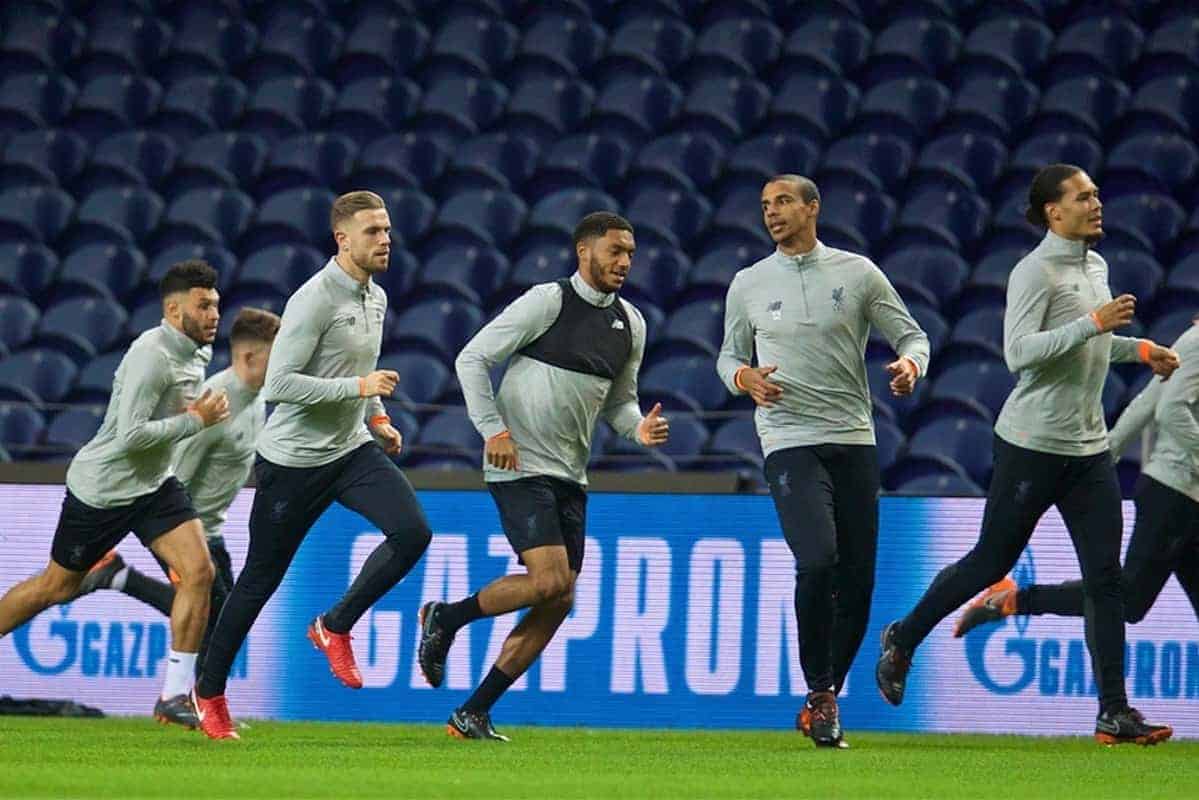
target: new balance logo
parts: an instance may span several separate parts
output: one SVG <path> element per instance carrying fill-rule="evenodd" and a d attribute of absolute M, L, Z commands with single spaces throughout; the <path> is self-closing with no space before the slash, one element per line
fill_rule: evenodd
<path fill-rule="evenodd" d="M 622 320 L 618 319 L 612 320 L 611 328 L 617 330 L 624 330 L 625 326 Z"/>

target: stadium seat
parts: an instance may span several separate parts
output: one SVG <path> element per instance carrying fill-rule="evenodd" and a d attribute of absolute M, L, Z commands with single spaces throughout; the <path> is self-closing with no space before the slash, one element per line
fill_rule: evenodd
<path fill-rule="evenodd" d="M 710 437 L 708 429 L 700 418 L 686 412 L 674 412 L 668 416 L 670 431 L 669 440 L 658 448 L 660 452 L 671 458 L 680 469 L 702 469 L 702 463 L 699 458 Z M 641 444 L 633 446 L 641 448 Z"/>
<path fill-rule="evenodd" d="M 677 86 L 664 78 L 650 77 L 622 77 L 604 86 L 596 99 L 588 126 L 590 132 L 615 135 L 630 143 L 642 143 L 661 133 L 674 122 L 683 107 L 683 94 Z"/>
<path fill-rule="evenodd" d="M 51 243 L 59 236 L 73 215 L 75 204 L 71 196 L 59 189 L 50 187 L 23 187 L 0 191 L 0 241 L 13 240 L 28 240 Z"/>
<path fill-rule="evenodd" d="M 43 442 L 51 457 L 57 456 L 66 461 L 72 456 L 97 433 L 104 419 L 104 412 L 100 408 L 69 408 L 59 412 L 45 429 Z"/>
<path fill-rule="evenodd" d="M 72 387 L 78 368 L 65 354 L 46 349 L 36 348 L 21 351 L 0 361 L 0 400 L 15 400 L 36 403 L 61 401 Z"/>
<path fill-rule="evenodd" d="M 36 74 L 10 75 L 0 82 L 0 116 L 4 117 L 0 125 L 0 131 L 29 131 L 58 125 L 72 108 L 79 93 L 77 86 L 70 80 L 57 74 Z"/>
<path fill-rule="evenodd" d="M 1180 335 L 1194 324 L 1195 308 L 1182 310 L 1171 312 L 1157 318 L 1149 329 L 1148 338 L 1160 344 L 1174 343 Z"/>
<path fill-rule="evenodd" d="M 6 353 L 18 350 L 32 340 L 40 318 L 40 312 L 34 304 L 25 298 L 8 295 L 0 295 L 0 347 Z"/>
<path fill-rule="evenodd" d="M 52 293 L 53 300 L 62 300 L 78 295 L 106 298 L 122 302 L 141 283 L 147 273 L 147 261 L 141 251 L 133 247 L 107 243 L 95 243 L 71 252 L 62 262 L 62 267 L 53 284 Z"/>
<path fill-rule="evenodd" d="M 1192 73 L 1199 68 L 1199 26 L 1194 15 L 1180 15 L 1172 19 L 1165 19 L 1152 33 L 1145 44 L 1137 73 L 1137 82 L 1140 86 L 1159 77 Z"/>
<path fill-rule="evenodd" d="M 1015 378 L 1002 361 L 990 359 L 960 364 L 939 372 L 929 394 L 929 403 L 936 406 L 935 411 L 973 415 L 989 423 L 995 419 L 1015 384 Z M 932 416 L 934 409 L 925 409 L 924 416 Z M 987 318 L 977 318 L 980 323 Z"/>
<path fill-rule="evenodd" d="M 1106 198 L 1122 194 L 1149 193 L 1178 194 L 1191 185 L 1199 171 L 1199 151 L 1191 141 L 1176 134 L 1146 134 L 1124 140 L 1109 152 L 1101 189 Z"/>
<path fill-rule="evenodd" d="M 642 406 L 649 409 L 655 402 L 661 402 L 666 411 L 687 411 L 699 413 L 706 409 L 720 408 L 730 396 L 726 388 L 717 376 L 713 359 L 700 356 L 677 356 L 658 361 L 643 369 L 639 382 L 639 393 Z"/>
<path fill-rule="evenodd" d="M 413 81 L 397 77 L 370 77 L 360 79 L 338 90 L 335 105 L 326 126 L 336 132 L 348 136 L 360 146 L 402 128 L 416 114 L 420 104 L 421 92 L 419 86 Z"/>
<path fill-rule="evenodd" d="M 907 199 L 899 219 L 897 233 L 908 238 L 914 238 L 914 243 L 934 241 L 953 250 L 964 252 L 969 251 L 986 230 L 991 210 L 985 200 L 970 192 L 947 192 L 933 188 L 921 190 Z"/>
<path fill-rule="evenodd" d="M 1164 281 L 1164 271 L 1158 262 L 1149 254 L 1135 250 L 1104 248 L 1102 254 L 1108 263 L 1109 271 L 1108 281 L 1114 296 L 1126 293 L 1133 294 L 1137 299 L 1138 307 L 1143 309 L 1152 308 L 1158 291 Z"/>
<path fill-rule="evenodd" d="M 231 299 L 235 299 L 238 293 L 252 293 L 267 289 L 287 298 L 325 265 L 327 258 L 322 252 L 308 245 L 276 244 L 255 252 L 247 257 L 240 269 Z"/>
<path fill-rule="evenodd" d="M 502 20 L 483 16 L 464 15 L 448 19 L 434 35 L 423 69 L 425 75 L 434 78 L 450 75 L 471 76 L 481 78 L 500 73 L 515 55 L 520 32 L 511 24 Z"/>
<path fill-rule="evenodd" d="M 59 260 L 53 251 L 43 245 L 30 242 L 12 242 L 0 244 L 0 294 L 13 294 L 22 295 L 28 298 L 37 298 L 50 284 L 58 270 Z"/>
<path fill-rule="evenodd" d="M 1051 29 L 1039 20 L 1003 15 L 986 21 L 974 28 L 966 39 L 962 51 L 961 69 L 968 75 L 980 74 L 995 77 L 1019 78 L 1036 77 L 1048 59 L 1054 36 Z"/>
<path fill-rule="evenodd" d="M 730 66 L 745 77 L 750 77 L 768 70 L 780 56 L 784 35 L 775 24 L 768 19 L 754 19 L 743 17 L 725 19 L 706 26 L 695 41 L 693 54 L 687 69 L 692 79 L 709 74 L 705 69 Z"/>
<path fill-rule="evenodd" d="M 608 188 L 621 180 L 628 170 L 632 156 L 629 147 L 619 137 L 590 133 L 572 135 L 559 141 L 545 151 L 525 194 L 536 202 L 557 191 L 579 187 Z"/>
<path fill-rule="evenodd" d="M 32 405 L 23 403 L 0 402 L 0 443 L 6 450 L 20 458 L 27 458 L 36 451 L 44 433 L 45 425 L 43 417 L 39 410 Z"/>
<path fill-rule="evenodd" d="M 169 192 L 174 199 L 193 189 L 210 188 L 235 189 L 240 185 L 253 186 L 265 165 L 269 145 L 263 137 L 252 134 L 233 132 L 218 132 L 202 136 L 191 142 L 178 161 L 178 167 L 169 182 Z"/>
<path fill-rule="evenodd" d="M 266 198 L 259 207 L 253 226 L 248 226 L 241 240 L 241 247 L 244 252 L 251 252 L 276 243 L 300 242 L 323 247 L 330 237 L 329 226 L 329 213 L 335 198 L 332 192 L 320 189 L 298 188 L 283 191 Z"/>
<path fill-rule="evenodd" d="M 310 77 L 327 74 L 340 55 L 344 34 L 340 26 L 326 18 L 305 16 L 276 18 L 260 29 L 261 35 L 255 52 L 241 67 L 241 74 L 249 84 L 258 85 L 277 78 Z"/>
<path fill-rule="evenodd" d="M 901 430 L 895 425 L 886 421 L 875 419 L 874 423 L 878 468 L 881 473 L 886 473 L 899 458 L 906 448 L 907 439 Z"/>
<path fill-rule="evenodd" d="M 638 231 L 646 229 L 663 238 L 676 248 L 682 247 L 683 243 L 693 241 L 706 227 L 712 212 L 711 205 L 703 196 L 691 193 L 650 188 L 642 191 L 630 201 L 626 210 L 628 219 Z"/>
<path fill-rule="evenodd" d="M 78 364 L 85 364 L 97 355 L 116 346 L 120 341 L 126 327 L 127 315 L 122 306 L 111 299 L 98 297 L 80 297 L 62 302 L 46 310 L 41 319 L 36 336 L 36 344 L 45 347 L 52 347 L 65 353 Z"/>
<path fill-rule="evenodd" d="M 969 266 L 955 251 L 939 247 L 914 247 L 893 252 L 880 265 L 892 283 L 904 297 L 916 297 L 934 308 L 948 306 L 960 291 L 969 273 Z"/>
<path fill-rule="evenodd" d="M 924 139 L 946 114 L 950 105 L 950 94 L 944 86 L 930 79 L 908 78 L 888 81 L 876 85 L 867 92 L 862 100 L 855 123 L 856 131 L 868 132 L 879 127 L 903 134 L 910 140 L 916 138 Z"/>
<path fill-rule="evenodd" d="M 793 172 L 808 175 L 815 173 L 820 151 L 817 143 L 798 134 L 775 133 L 760 135 L 743 141 L 729 153 L 725 169 L 725 178 L 753 180 L 763 184 L 770 178 L 778 174 Z"/>
<path fill-rule="evenodd" d="M 752 418 L 748 416 L 730 419 L 715 430 L 706 447 L 706 452 L 713 455 L 736 455 L 755 463 L 760 467 L 764 461 L 759 440 Z"/>
<path fill-rule="evenodd" d="M 516 195 L 509 192 L 490 190 L 476 190 L 457 194 L 441 205 L 435 221 L 434 238 L 460 242 L 472 242 L 479 245 L 502 248 L 514 239 L 523 227 L 528 210 L 524 202 Z"/>
<path fill-rule="evenodd" d="M 638 154 L 624 185 L 627 196 L 634 196 L 639 190 L 652 187 L 690 191 L 702 190 L 712 184 L 721 173 L 725 154 L 723 146 L 709 134 L 701 132 L 675 133 L 656 139 L 644 146 Z"/>
<path fill-rule="evenodd" d="M 448 162 L 448 153 L 433 137 L 409 132 L 401 134 L 392 134 L 372 141 L 361 150 L 356 168 L 348 181 L 355 185 L 369 185 L 383 189 L 431 187 L 441 176 Z"/>
<path fill-rule="evenodd" d="M 265 81 L 251 94 L 239 124 L 239 129 L 261 135 L 272 144 L 286 137 L 302 133 L 306 130 L 319 128 L 333 109 L 336 94 L 332 86 L 321 78 L 281 77 Z"/>
<path fill-rule="evenodd" d="M 1055 39 L 1052 56 L 1048 69 L 1054 76 L 1069 75 L 1086 76 L 1097 73 L 1119 77 L 1139 59 L 1145 36 L 1135 23 L 1122 14 L 1092 15 L 1070 25 L 1060 32 Z"/>
<path fill-rule="evenodd" d="M 1034 175 L 1047 163 L 1067 163 L 1077 165 L 1093 176 L 1098 175 L 1103 163 L 1103 150 L 1095 140 L 1085 135 L 1064 133 L 1052 133 L 1032 136 L 1020 144 L 1011 155 L 1003 183 L 1004 187 L 1026 194 Z"/>
<path fill-rule="evenodd" d="M 776 75 L 809 74 L 835 79 L 854 74 L 866 60 L 870 52 L 872 39 L 869 29 L 859 21 L 844 16 L 816 14 L 794 29 L 786 39 L 781 57 L 775 71 Z"/>
<path fill-rule="evenodd" d="M 620 206 L 615 199 L 604 193 L 596 190 L 579 189 L 556 192 L 541 199 L 533 208 L 529 216 L 528 225 L 530 230 L 540 229 L 559 233 L 564 235 L 568 244 L 579 219 L 593 211 L 607 211 L 616 212 L 620 210 Z"/>
<path fill-rule="evenodd" d="M 864 85 L 871 86 L 890 80 L 912 78 L 937 78 L 956 60 L 962 43 L 962 38 L 956 26 L 950 21 L 918 16 L 911 16 L 897 20 L 878 32 L 874 38 L 871 56 L 862 71 Z"/>
<path fill-rule="evenodd" d="M 54 13 L 47 15 L 24 13 L 18 13 L 10 16 L 5 22 L 0 40 L 0 74 L 15 75 L 37 73 L 50 73 L 66 67 L 77 59 L 82 51 L 82 46 L 86 38 L 86 29 L 79 21 L 66 15 Z"/>
<path fill-rule="evenodd" d="M 74 250 L 93 243 L 108 243 L 131 246 L 145 239 L 157 228 L 165 206 L 163 200 L 152 190 L 139 187 L 112 187 L 91 193 L 79 204 L 74 224 L 61 234 L 60 243 L 64 250 Z"/>
<path fill-rule="evenodd" d="M 826 142 L 843 133 L 859 109 L 860 93 L 853 84 L 836 78 L 816 77 L 798 74 L 788 78 L 774 94 L 766 127 L 769 132 L 798 134 L 819 142 Z"/>
<path fill-rule="evenodd" d="M 146 280 L 153 284 L 150 288 L 153 299 L 158 300 L 157 284 L 172 265 L 190 259 L 200 259 L 208 262 L 218 273 L 218 290 L 222 292 L 228 291 L 238 271 L 238 262 L 233 253 L 220 245 L 197 242 L 186 242 L 171 245 L 157 251 L 150 263 Z"/>
<path fill-rule="evenodd" d="M 902 427 L 907 428 L 907 420 L 922 403 L 928 392 L 928 381 L 918 381 L 913 394 L 903 397 L 894 397 L 889 389 L 890 377 L 884 366 L 894 360 L 894 354 L 880 354 L 871 356 L 866 359 L 866 373 L 870 392 L 876 408 L 880 407 Z"/>
<path fill-rule="evenodd" d="M 1193 253 L 1183 258 L 1172 267 L 1166 277 L 1165 286 L 1167 290 L 1161 298 L 1168 310 L 1199 309 L 1199 253 Z M 0 254 L 0 266 L 5 261 Z M 3 279 L 0 277 L 0 288 L 3 288 Z"/>
<path fill-rule="evenodd" d="M 81 88 L 71 114 L 65 123 L 73 131 L 94 144 L 107 136 L 141 125 L 157 111 L 163 95 L 162 87 L 151 78 L 126 74 L 109 74 L 94 78 Z"/>
<path fill-rule="evenodd" d="M 723 298 L 736 272 L 751 265 L 767 253 L 753 250 L 745 246 L 731 246 L 705 252 L 688 273 L 686 290 L 706 291 Z"/>
<path fill-rule="evenodd" d="M 532 175 L 537 165 L 539 150 L 535 140 L 522 135 L 502 132 L 487 134 L 468 140 L 455 150 L 450 162 L 450 167 L 441 184 L 442 196 L 451 196 L 464 191 L 492 189 L 507 191 L 518 191 Z"/>
<path fill-rule="evenodd" d="M 719 351 L 723 337 L 724 317 L 724 304 L 719 299 L 695 301 L 678 308 L 668 316 L 663 331 L 657 338 L 654 347 L 654 359 L 672 356 L 702 355 L 714 360 Z"/>
<path fill-rule="evenodd" d="M 417 407 L 436 403 L 448 388 L 452 380 L 452 372 L 438 357 L 422 352 L 391 352 L 379 359 L 378 368 L 394 370 L 401 376 L 393 397 L 411 409 L 422 410 Z"/>
<path fill-rule="evenodd" d="M 725 192 L 721 203 L 712 219 L 712 231 L 728 232 L 754 243 L 758 249 L 770 248 L 773 244 L 765 230 L 761 205 L 762 185 L 755 181 L 737 186 Z"/>
<path fill-rule="evenodd" d="M 459 79 L 448 78 L 431 83 L 422 97 L 419 112 L 408 125 L 410 129 L 427 135 L 448 149 L 453 149 L 461 140 L 477 135 L 480 131 L 491 127 L 501 114 L 508 101 L 509 94 L 506 86 L 489 79 Z"/>
<path fill-rule="evenodd" d="M 67 130 L 38 130 L 13 135 L 4 146 L 0 167 L 0 180 L 4 188 L 38 184 L 51 185 L 69 185 L 82 170 L 88 159 L 88 145 L 81 137 Z"/>
<path fill-rule="evenodd" d="M 603 28 L 595 22 L 572 16 L 548 14 L 536 20 L 523 34 L 512 70 L 515 74 L 573 78 L 588 75 L 591 67 L 604 53 L 607 37 Z"/>
<path fill-rule="evenodd" d="M 1136 246 L 1148 253 L 1156 254 L 1160 260 L 1168 260 L 1173 251 L 1173 240 L 1182 232 L 1186 217 L 1181 207 L 1167 195 L 1141 194 L 1117 197 L 1105 203 L 1104 218 L 1105 236 L 1108 242 Z"/>
<path fill-rule="evenodd" d="M 271 150 L 266 166 L 257 183 L 256 191 L 258 198 L 264 198 L 277 192 L 289 189 L 310 186 L 342 187 L 356 161 L 357 147 L 349 137 L 334 133 L 313 133 L 291 137 L 276 144 Z"/>
<path fill-rule="evenodd" d="M 651 246 L 638 248 L 633 258 L 632 267 L 621 290 L 622 296 L 636 303 L 647 301 L 660 308 L 673 306 L 675 298 L 691 268 L 690 260 L 683 251 L 671 247 Z"/>
<path fill-rule="evenodd" d="M 599 85 L 606 85 L 621 77 L 668 76 L 690 56 L 694 43 L 694 34 L 690 26 L 682 19 L 645 15 L 618 26 L 609 38 L 607 51 L 592 71 L 600 78 Z"/>
<path fill-rule="evenodd" d="M 501 251 L 487 247 L 454 245 L 437 251 L 425 264 L 416 279 L 415 291 L 439 293 L 464 300 L 482 308 L 490 296 L 498 290 L 505 280 L 510 267 L 507 259 Z"/>
<path fill-rule="evenodd" d="M 390 348 L 417 348 L 437 355 L 447 364 L 452 362 L 462 348 L 483 322 L 483 312 L 473 304 L 445 299 L 432 299 L 408 307 L 396 316 L 387 336 Z"/>
<path fill-rule="evenodd" d="M 990 425 L 971 419 L 949 417 L 935 421 L 917 431 L 909 440 L 907 454 L 908 458 L 918 457 L 932 459 L 945 458 L 961 466 L 972 480 L 980 486 L 989 485 L 992 465 L 991 430 Z"/>
<path fill-rule="evenodd" d="M 820 176 L 850 176 L 875 187 L 878 191 L 891 191 L 898 188 L 907 175 L 913 160 L 912 146 L 900 137 L 885 133 L 865 133 L 843 137 L 833 142 L 824 155 L 820 165 Z"/>
<path fill-rule="evenodd" d="M 152 299 L 142 303 L 133 310 L 129 317 L 127 332 L 130 336 L 134 337 L 159 325 L 162 319 L 163 313 L 161 300 Z M 227 313 L 227 309 L 221 308 L 222 320 Z"/>
<path fill-rule="evenodd" d="M 168 134 L 182 148 L 195 139 L 207 133 L 234 128 L 244 112 L 249 92 L 240 81 L 224 75 L 190 77 L 176 82 L 167 89 L 157 114 L 146 123 L 148 127 Z"/>
<path fill-rule="evenodd" d="M 254 51 L 259 41 L 258 32 L 252 23 L 229 14 L 191 14 L 177 25 L 170 49 L 155 71 L 168 81 L 222 73 L 235 72 Z"/>
<path fill-rule="evenodd" d="M 84 79 L 91 79 L 102 76 L 144 72 L 167 52 L 173 32 L 168 24 L 152 15 L 125 17 L 118 15 L 104 15 L 89 22 L 86 44 L 79 62 L 72 66 L 74 74 Z"/>
<path fill-rule="evenodd" d="M 173 171 L 178 155 L 178 150 L 174 142 L 164 133 L 150 131 L 127 131 L 106 138 L 98 144 L 86 169 L 79 178 L 75 188 L 77 193 L 89 194 L 99 189 L 115 186 L 142 185 L 156 188 L 167 175 Z"/>
<path fill-rule="evenodd" d="M 428 49 L 430 33 L 420 21 L 403 14 L 390 14 L 382 18 L 368 16 L 358 21 L 348 32 L 336 69 L 338 83 L 343 86 L 355 81 L 371 78 L 385 78 L 407 74 L 422 61 Z"/>
<path fill-rule="evenodd" d="M 183 242 L 221 246 L 232 249 L 242 234 L 247 230 L 254 213 L 254 203 L 250 197 L 234 189 L 193 189 L 177 197 L 169 206 L 159 231 L 155 252 Z"/>
<path fill-rule="evenodd" d="M 989 135 L 967 132 L 944 135 L 930 142 L 921 151 L 912 180 L 924 183 L 938 183 L 951 190 L 975 192 L 985 196 L 990 194 L 989 190 L 1002 173 L 1007 159 L 1007 149 L 999 139 Z"/>
<path fill-rule="evenodd" d="M 954 131 L 966 132 L 970 131 L 997 136 L 1002 140 L 1009 140 L 1010 135 L 1022 130 L 1037 108 L 1041 93 L 1027 80 L 1016 78 L 994 78 L 983 76 L 967 79 L 958 89 L 953 100 L 945 127 Z"/>
<path fill-rule="evenodd" d="M 570 275 L 577 269 L 577 257 L 570 245 L 570 238 L 567 234 L 565 246 L 545 246 L 532 249 L 514 263 L 508 275 L 503 288 L 502 302 L 508 302 L 524 291 L 539 283 L 551 282 Z"/>
<path fill-rule="evenodd" d="M 1088 76 L 1071 78 L 1055 83 L 1046 90 L 1033 125 L 1034 133 L 1080 133 L 1101 140 L 1113 123 L 1121 117 L 1130 104 L 1130 90 L 1121 82 L 1115 79 L 1096 74 Z"/>
<path fill-rule="evenodd" d="M 846 191 L 842 190 L 822 191 L 820 219 L 821 236 L 831 244 L 832 234 L 840 234 L 842 240 L 853 245 L 847 249 L 868 255 L 871 249 L 885 237 L 894 223 L 896 207 L 894 200 L 884 194 Z"/>

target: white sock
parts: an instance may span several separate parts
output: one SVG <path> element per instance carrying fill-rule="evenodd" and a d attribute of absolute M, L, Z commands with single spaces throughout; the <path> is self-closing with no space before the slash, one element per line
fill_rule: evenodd
<path fill-rule="evenodd" d="M 195 666 L 198 654 L 181 652 L 170 649 L 168 656 L 168 661 L 166 675 L 161 697 L 166 700 L 181 694 L 187 694 L 194 681 Z"/>
<path fill-rule="evenodd" d="M 122 568 L 119 572 L 115 574 L 111 580 L 109 588 L 116 591 L 124 591 L 130 568 L 127 566 Z"/>

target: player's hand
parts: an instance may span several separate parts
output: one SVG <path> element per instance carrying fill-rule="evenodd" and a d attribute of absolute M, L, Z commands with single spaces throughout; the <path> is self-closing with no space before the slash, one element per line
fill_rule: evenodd
<path fill-rule="evenodd" d="M 226 392 L 213 393 L 211 389 L 206 389 L 188 408 L 188 412 L 197 417 L 206 428 L 224 421 L 229 415 L 229 404 Z"/>
<path fill-rule="evenodd" d="M 895 397 L 902 397 L 911 394 L 919 377 L 918 370 L 913 360 L 907 357 L 902 357 L 886 365 L 885 369 L 891 376 L 890 389 Z"/>
<path fill-rule="evenodd" d="M 519 470 L 519 456 L 517 446 L 508 433 L 504 432 L 488 439 L 485 445 L 485 456 L 488 464 L 499 469 L 515 471 Z"/>
<path fill-rule="evenodd" d="M 1099 308 L 1093 313 L 1093 318 L 1099 326 L 1100 332 L 1105 333 L 1127 325 L 1132 321 L 1135 311 L 1136 298 L 1130 294 L 1122 294 Z"/>
<path fill-rule="evenodd" d="M 741 370 L 739 374 L 739 381 L 741 385 L 757 405 L 769 407 L 783 395 L 782 387 L 770 381 L 768 377 L 779 368 L 775 365 L 756 367 L 748 367 Z"/>
<path fill-rule="evenodd" d="M 385 453 L 391 455 L 400 454 L 402 447 L 402 434 L 393 426 L 388 422 L 384 422 L 372 427 L 374 433 L 381 441 Z"/>
<path fill-rule="evenodd" d="M 386 397 L 392 394 L 399 380 L 399 376 L 397 372 L 390 370 L 377 370 L 370 373 L 365 377 L 361 379 L 360 388 L 360 397 L 367 397 L 380 396 Z"/>
<path fill-rule="evenodd" d="M 1149 350 L 1147 363 L 1155 375 L 1162 376 L 1163 380 L 1167 380 L 1180 365 L 1180 359 L 1176 351 L 1151 342 Z"/>
<path fill-rule="evenodd" d="M 644 416 L 637 429 L 637 439 L 643 445 L 649 447 L 661 445 L 667 441 L 669 434 L 669 423 L 667 418 L 661 415 L 662 403 L 656 403 L 648 414 Z"/>

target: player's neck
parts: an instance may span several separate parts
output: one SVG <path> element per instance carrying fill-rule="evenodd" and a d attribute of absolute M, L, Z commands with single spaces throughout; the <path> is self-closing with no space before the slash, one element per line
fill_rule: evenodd
<path fill-rule="evenodd" d="M 365 285 L 369 279 L 369 273 L 355 264 L 348 253 L 339 252 L 335 257 L 335 261 L 340 268 L 350 277 L 359 284 Z"/>
<path fill-rule="evenodd" d="M 790 256 L 798 256 L 806 254 L 814 249 L 816 245 L 816 237 L 814 231 L 804 231 L 777 243 L 779 250 L 783 255 Z"/>

